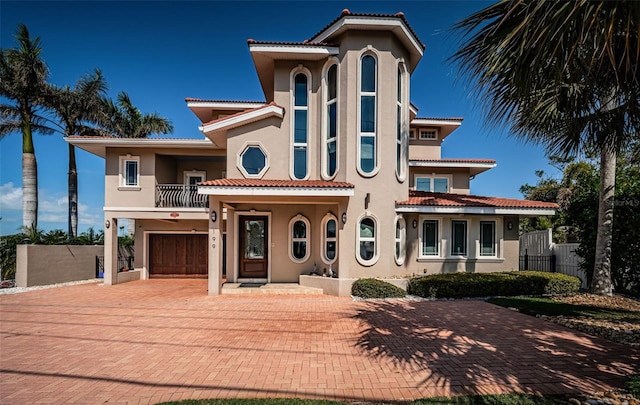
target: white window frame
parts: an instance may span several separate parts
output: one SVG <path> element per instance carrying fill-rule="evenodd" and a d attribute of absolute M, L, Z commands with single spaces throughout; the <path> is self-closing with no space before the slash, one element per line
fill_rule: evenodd
<path fill-rule="evenodd" d="M 378 261 L 380 253 L 379 242 L 379 236 L 380 230 L 378 217 L 367 211 L 361 215 L 356 222 L 356 244 L 355 255 L 358 262 L 359 263 L 364 266 L 372 266 Z M 374 237 L 361 237 L 360 232 L 360 225 L 362 220 L 367 218 L 373 220 L 374 224 Z M 372 258 L 368 260 L 363 259 L 360 254 L 360 242 L 374 242 L 374 254 Z"/>
<path fill-rule="evenodd" d="M 432 128 L 426 129 L 420 129 L 419 132 L 419 140 L 427 140 L 431 141 L 440 139 L 439 138 L 439 131 L 436 129 L 430 129 Z M 428 133 L 433 133 L 434 135 L 433 137 L 429 136 L 430 137 L 423 136 L 423 134 L 427 134 Z"/>
<path fill-rule="evenodd" d="M 380 168 L 380 140 L 378 134 L 379 130 L 380 112 L 379 93 L 380 73 L 380 57 L 377 52 L 372 46 L 368 46 L 365 50 L 362 51 L 358 59 L 357 90 L 357 158 L 356 167 L 359 174 L 364 177 L 372 177 L 376 175 Z M 361 129 L 362 96 L 375 96 L 375 119 L 374 132 L 363 133 Z M 361 92 L 362 80 L 362 61 L 365 56 L 372 56 L 375 61 L 375 92 Z M 374 166 L 371 172 L 365 172 L 361 166 L 362 147 L 361 140 L 366 137 L 374 137 Z"/>
<path fill-rule="evenodd" d="M 328 265 L 335 263 L 338 257 L 338 243 L 337 243 L 339 228 L 337 217 L 330 213 L 326 214 L 321 223 L 322 225 L 322 241 L 321 252 L 322 250 L 321 258 L 324 263 Z M 327 223 L 331 220 L 335 221 L 336 225 L 336 237 L 327 237 Z M 327 251 L 326 247 L 328 242 L 335 242 L 336 249 L 335 256 L 332 260 L 327 257 Z"/>
<path fill-rule="evenodd" d="M 238 151 L 236 158 L 236 166 L 245 178 L 261 179 L 268 170 L 270 166 L 270 157 L 268 152 L 261 142 L 247 141 Z M 242 164 L 242 157 L 245 151 L 251 147 L 258 147 L 262 152 L 265 156 L 265 165 L 259 173 L 255 174 L 249 174 L 246 170 Z"/>
<path fill-rule="evenodd" d="M 416 140 L 416 130 L 417 129 L 413 128 L 409 130 L 409 134 L 408 139 L 411 140 Z"/>
<path fill-rule="evenodd" d="M 429 175 L 414 175 L 414 190 L 418 191 L 417 187 L 418 179 L 426 178 L 430 179 L 430 189 L 426 192 L 434 192 L 434 179 L 440 178 L 447 179 L 447 193 L 451 191 L 452 178 L 454 178 L 450 175 L 436 174 Z M 424 190 L 418 190 L 421 191 L 426 191 Z"/>
<path fill-rule="evenodd" d="M 498 258 L 498 220 L 491 220 L 480 220 L 479 223 L 478 253 L 477 256 L 481 258 Z M 483 254 L 482 249 L 483 236 L 482 227 L 484 223 L 493 223 L 493 242 L 492 240 L 493 252 L 489 255 Z"/>
<path fill-rule="evenodd" d="M 394 258 L 397 265 L 400 266 L 404 264 L 406 257 L 406 221 L 402 215 L 397 215 L 394 222 Z M 398 224 L 400 227 L 400 235 L 398 235 Z"/>
<path fill-rule="evenodd" d="M 191 171 L 184 171 L 184 175 L 183 179 L 185 185 L 189 185 L 189 181 L 191 177 L 202 177 L 203 181 L 206 181 L 206 171 L 203 171 L 193 170 Z"/>
<path fill-rule="evenodd" d="M 290 162 L 290 178 L 293 180 L 307 180 L 310 175 L 310 124 L 311 98 L 312 76 L 310 71 L 302 65 L 299 65 L 291 71 L 290 78 L 290 96 L 291 110 L 290 127 L 291 125 L 290 136 L 291 153 Z M 305 75 L 307 80 L 307 106 L 295 106 L 295 77 L 300 74 Z M 307 111 L 306 134 L 306 142 L 295 142 L 295 111 Z M 305 176 L 301 178 L 295 177 L 295 149 L 298 147 L 305 147 L 306 159 Z"/>
<path fill-rule="evenodd" d="M 338 58 L 331 57 L 326 63 L 323 69 L 322 79 L 323 89 L 322 135 L 322 146 L 321 157 L 322 161 L 321 168 L 321 175 L 324 180 L 333 180 L 339 171 L 339 150 L 338 146 L 339 130 L 339 94 L 340 90 L 339 81 L 340 70 Z M 336 104 L 336 136 L 333 138 L 327 138 L 329 127 L 329 122 L 328 107 L 332 104 Z M 329 101 L 328 75 L 329 69 L 336 65 L 336 98 Z M 329 168 L 328 161 L 328 150 L 331 143 L 335 143 L 336 151 L 336 168 L 333 174 L 328 173 Z"/>
<path fill-rule="evenodd" d="M 442 258 L 442 219 L 426 216 L 419 216 L 419 228 L 418 232 L 419 246 L 419 257 L 423 259 L 436 258 Z M 425 221 L 432 221 L 437 223 L 437 227 L 436 244 L 437 252 L 435 255 L 431 254 L 426 254 L 423 250 L 423 227 Z"/>
<path fill-rule="evenodd" d="M 404 61 L 400 58 L 397 65 L 397 78 L 396 82 L 400 84 L 401 88 L 397 89 L 396 111 L 400 111 L 400 116 L 396 117 L 397 121 L 396 148 L 396 178 L 401 183 L 406 181 L 408 161 L 407 157 L 408 143 L 408 136 L 407 132 L 408 124 L 407 114 L 408 96 L 407 97 L 408 89 L 407 81 L 408 75 Z"/>
<path fill-rule="evenodd" d="M 469 221 L 465 219 L 450 219 L 450 241 L 449 246 L 449 257 L 461 258 L 467 258 L 469 255 Z M 466 251 L 462 254 L 456 254 L 453 252 L 454 244 L 454 224 L 455 222 L 465 223 L 465 245 Z"/>
<path fill-rule="evenodd" d="M 120 156 L 119 159 L 120 160 L 119 167 L 120 187 L 127 189 L 140 189 L 140 156 L 135 156 L 128 155 L 124 156 Z M 126 171 L 128 162 L 134 162 L 136 165 L 136 184 L 126 184 L 127 179 L 127 175 Z"/>
<path fill-rule="evenodd" d="M 311 232 L 310 223 L 308 219 L 304 216 L 302 214 L 298 214 L 292 218 L 289 222 L 288 228 L 289 238 L 288 250 L 289 256 L 292 262 L 297 263 L 303 263 L 307 261 L 310 256 L 311 244 L 311 238 L 310 236 Z M 296 258 L 293 254 L 293 242 L 306 242 L 306 250 L 304 258 Z M 306 229 L 305 238 L 293 238 L 293 228 L 294 224 L 299 221 L 304 222 Z"/>

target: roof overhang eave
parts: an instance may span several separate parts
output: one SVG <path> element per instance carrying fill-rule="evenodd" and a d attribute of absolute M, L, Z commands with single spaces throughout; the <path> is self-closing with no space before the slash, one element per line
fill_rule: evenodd
<path fill-rule="evenodd" d="M 199 130 L 208 136 L 215 133 L 231 129 L 267 118 L 274 117 L 283 118 L 284 114 L 284 108 L 275 105 L 271 105 L 266 107 L 240 115 L 209 124 L 203 125 L 199 127 Z"/>
<path fill-rule="evenodd" d="M 510 215 L 529 216 L 533 217 L 538 216 L 550 216 L 555 215 L 555 209 L 547 208 L 529 208 L 507 207 L 449 207 L 427 206 L 405 205 L 396 205 L 396 213 L 442 214 L 450 214 L 457 215 L 461 214 L 476 215 Z"/>
<path fill-rule="evenodd" d="M 227 186 L 198 186 L 198 194 L 214 195 L 221 196 L 288 196 L 311 197 L 349 197 L 354 196 L 354 188 L 322 188 L 302 187 L 298 188 L 284 187 L 241 187 L 235 186 L 231 187 Z"/>

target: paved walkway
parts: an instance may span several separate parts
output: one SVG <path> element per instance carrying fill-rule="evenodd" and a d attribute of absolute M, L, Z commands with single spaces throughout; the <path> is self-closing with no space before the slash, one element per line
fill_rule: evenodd
<path fill-rule="evenodd" d="M 626 373 L 639 372 L 640 352 L 480 301 L 433 301 L 355 302 L 350 299 L 325 296 L 206 296 L 206 280 L 149 280 L 111 286 L 88 284 L 0 296 L 0 402 L 9 404 L 62 403 L 88 404 L 109 403 L 143 404 L 192 398 L 269 397 L 299 397 L 354 400 L 412 399 L 436 395 L 513 392 L 552 393 L 602 390 L 620 386 Z"/>

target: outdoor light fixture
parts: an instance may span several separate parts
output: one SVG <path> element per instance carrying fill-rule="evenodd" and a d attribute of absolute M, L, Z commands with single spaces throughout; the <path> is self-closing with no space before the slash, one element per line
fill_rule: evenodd
<path fill-rule="evenodd" d="M 345 211 L 343 214 L 342 212 L 341 220 L 342 218 L 342 223 L 345 224 L 347 220 L 347 214 Z"/>
<path fill-rule="evenodd" d="M 512 230 L 513 229 L 513 225 L 511 221 L 510 220 L 507 224 L 507 226 L 508 230 Z"/>
<path fill-rule="evenodd" d="M 417 228 L 417 221 L 415 218 L 412 222 L 412 225 L 414 229 Z"/>
<path fill-rule="evenodd" d="M 108 230 L 110 228 L 110 224 L 111 224 L 109 220 L 106 220 L 105 222 L 105 226 Z"/>
<path fill-rule="evenodd" d="M 211 211 L 210 216 L 212 222 L 216 222 L 217 218 L 217 212 L 215 211 Z"/>

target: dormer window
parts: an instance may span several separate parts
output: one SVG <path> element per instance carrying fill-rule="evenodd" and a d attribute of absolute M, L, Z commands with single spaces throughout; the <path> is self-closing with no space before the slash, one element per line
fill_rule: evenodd
<path fill-rule="evenodd" d="M 295 74 L 293 81 L 293 95 L 292 152 L 291 177 L 298 180 L 302 180 L 308 177 L 308 112 L 309 108 L 308 85 L 309 79 L 307 75 L 301 71 Z"/>
<path fill-rule="evenodd" d="M 337 96 L 337 74 L 338 69 L 337 64 L 333 63 L 326 72 L 325 79 L 325 131 L 322 171 L 323 175 L 326 179 L 330 179 L 335 176 L 337 169 L 337 133 L 338 129 L 337 122 L 337 111 L 338 107 Z"/>
<path fill-rule="evenodd" d="M 359 113 L 360 117 L 358 139 L 358 169 L 361 174 L 365 176 L 371 176 L 375 174 L 378 164 L 377 157 L 377 61 L 373 55 L 367 53 L 360 59 L 360 86 Z"/>

